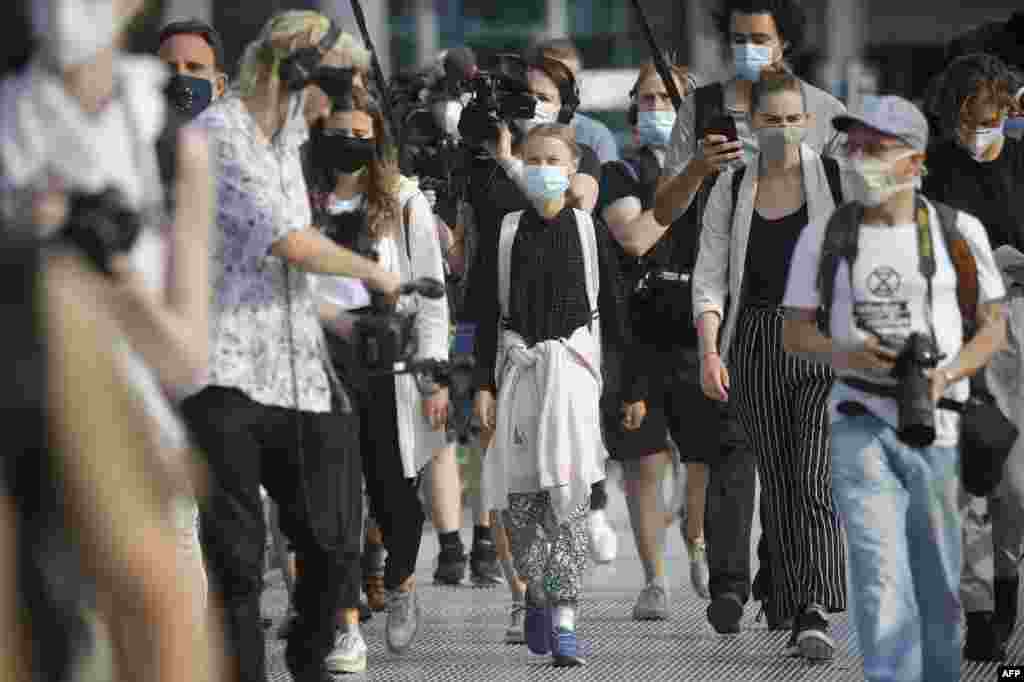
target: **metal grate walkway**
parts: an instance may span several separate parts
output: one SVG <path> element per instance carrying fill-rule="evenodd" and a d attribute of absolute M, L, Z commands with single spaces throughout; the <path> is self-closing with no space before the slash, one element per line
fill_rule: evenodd
<path fill-rule="evenodd" d="M 863 679 L 854 637 L 844 614 L 832 618 L 833 635 L 839 644 L 835 660 L 828 664 L 814 664 L 782 655 L 788 633 L 768 631 L 763 623 L 755 623 L 756 604 L 748 604 L 741 634 L 727 637 L 718 636 L 704 618 L 706 603 L 695 596 L 688 584 L 688 566 L 678 531 L 670 531 L 668 545 L 672 606 L 672 619 L 659 623 L 636 623 L 631 620 L 632 605 L 643 578 L 623 513 L 613 521 L 619 530 L 619 557 L 611 566 L 592 568 L 579 625 L 580 638 L 589 641 L 593 650 L 585 667 L 567 670 L 551 668 L 548 657 L 531 656 L 524 646 L 513 646 L 502 643 L 511 598 L 506 587 L 484 590 L 471 587 L 443 588 L 432 586 L 433 562 L 438 550 L 433 531 L 425 533 L 417 575 L 424 614 L 423 627 L 411 651 L 404 658 L 387 654 L 383 642 L 384 613 L 363 626 L 370 652 L 368 672 L 352 679 L 400 681 L 427 680 L 431 682 L 529 680 L 681 682 L 689 680 L 720 682 L 767 680 L 794 681 L 854 681 Z M 283 664 L 283 642 L 276 640 L 276 627 L 282 620 L 287 600 L 283 584 L 276 573 L 264 597 L 264 614 L 274 618 L 275 627 L 268 631 L 269 679 L 278 682 L 291 680 Z M 964 664 L 961 680 L 986 681 L 997 679 L 997 666 L 972 664 Z M 1019 628 L 1011 647 L 1011 662 L 1024 662 L 1024 639 Z"/>

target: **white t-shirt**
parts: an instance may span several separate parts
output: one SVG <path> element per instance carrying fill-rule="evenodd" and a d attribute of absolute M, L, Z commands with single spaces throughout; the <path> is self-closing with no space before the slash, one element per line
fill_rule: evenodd
<path fill-rule="evenodd" d="M 927 280 L 920 274 L 916 224 L 861 225 L 858 253 L 851 278 L 847 262 L 841 261 L 837 270 L 830 324 L 832 339 L 839 347 L 854 347 L 863 343 L 867 334 L 856 326 L 858 322 L 899 345 L 914 331 L 930 335 L 926 314 Z M 930 208 L 930 222 L 936 256 L 936 273 L 933 279 L 934 327 L 940 352 L 946 354 L 939 367 L 952 363 L 962 346 L 962 320 L 956 296 L 956 275 L 934 208 Z M 817 274 L 827 220 L 807 226 L 794 249 L 783 306 L 795 308 L 812 309 L 818 307 Z M 979 304 L 1005 297 L 1005 289 L 983 226 L 974 216 L 959 211 L 958 227 L 968 243 L 977 264 L 979 284 Z M 862 393 L 837 381 L 830 396 L 830 414 L 833 421 L 840 419 L 835 406 L 844 401 L 856 401 L 893 426 L 898 428 L 898 406 L 894 400 Z M 936 416 L 936 446 L 956 446 L 958 439 L 958 414 L 939 409 Z M 969 381 L 963 380 L 946 389 L 946 396 L 962 402 L 969 396 Z M 877 383 L 898 383 L 886 375 L 861 372 L 841 372 L 839 376 L 856 376 Z"/>

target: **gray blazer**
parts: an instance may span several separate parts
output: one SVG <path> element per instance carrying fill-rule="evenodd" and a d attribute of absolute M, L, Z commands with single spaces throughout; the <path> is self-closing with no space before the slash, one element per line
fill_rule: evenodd
<path fill-rule="evenodd" d="M 695 322 L 703 314 L 710 311 L 717 312 L 722 318 L 726 301 L 731 295 L 732 301 L 721 337 L 721 355 L 726 362 L 742 303 L 741 295 L 750 229 L 755 205 L 758 173 L 745 172 L 740 185 L 737 204 L 733 207 L 732 184 L 735 171 L 731 169 L 720 174 L 711 192 L 704 212 L 699 253 L 692 281 L 693 311 Z M 805 143 L 801 148 L 801 161 L 806 199 L 810 224 L 827 219 L 835 209 L 824 166 L 819 155 Z M 758 168 L 758 155 L 750 163 L 749 168 Z"/>

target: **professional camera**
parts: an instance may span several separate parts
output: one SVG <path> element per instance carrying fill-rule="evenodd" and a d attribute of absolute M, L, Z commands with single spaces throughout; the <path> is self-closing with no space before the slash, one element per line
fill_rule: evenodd
<path fill-rule="evenodd" d="M 891 375 L 900 380 L 899 409 L 899 439 L 914 448 L 928 447 L 934 442 L 936 435 L 934 419 L 935 406 L 931 398 L 931 383 L 926 371 L 935 368 L 944 356 L 939 352 L 932 338 L 916 331 L 909 336 L 897 358 Z"/>
<path fill-rule="evenodd" d="M 70 195 L 68 217 L 59 236 L 83 251 L 98 269 L 108 275 L 112 274 L 111 263 L 114 256 L 127 253 L 132 249 L 142 229 L 142 222 L 137 213 L 127 206 L 121 194 L 116 189 L 110 188 L 99 193 L 89 194 L 77 192 Z"/>
<path fill-rule="evenodd" d="M 418 349 L 415 326 L 416 312 L 399 312 L 379 294 L 371 294 L 371 312 L 360 315 L 354 325 L 354 343 L 357 359 L 370 376 L 413 374 L 421 392 L 428 395 L 439 387 L 449 387 L 449 398 L 456 405 L 468 401 L 472 393 L 472 371 L 475 365 L 470 354 L 458 354 L 450 360 L 414 359 Z M 421 278 L 402 285 L 398 295 L 418 294 L 427 298 L 441 298 L 445 292 L 444 284 L 432 278 Z M 456 410 L 452 410 L 448 428 L 448 440 L 466 442 L 470 434 L 471 422 Z"/>
<path fill-rule="evenodd" d="M 459 133 L 470 143 L 476 145 L 496 139 L 499 123 L 503 121 L 510 124 L 516 119 L 532 119 L 535 113 L 536 100 L 528 91 L 525 61 L 517 55 L 502 54 L 496 57 L 494 67 L 488 71 L 480 71 L 466 83 L 473 96 L 464 109 L 459 125 Z"/>

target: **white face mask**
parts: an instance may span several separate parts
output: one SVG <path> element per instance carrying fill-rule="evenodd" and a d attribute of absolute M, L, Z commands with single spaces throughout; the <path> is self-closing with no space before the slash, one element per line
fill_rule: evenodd
<path fill-rule="evenodd" d="M 523 133 L 528 133 L 530 130 L 538 125 L 549 123 L 556 123 L 558 111 L 544 104 L 538 103 L 535 109 L 535 113 L 533 119 L 517 119 L 516 123 L 518 124 Z"/>
<path fill-rule="evenodd" d="M 892 170 L 895 163 L 916 153 L 913 151 L 909 151 L 891 160 L 882 160 L 871 158 L 860 158 L 843 161 L 844 169 L 850 177 L 853 194 L 852 199 L 872 208 L 880 206 L 893 196 L 908 189 L 919 187 L 919 180 L 917 176 L 902 182 L 893 177 Z"/>
<path fill-rule="evenodd" d="M 433 108 L 435 119 L 438 124 L 447 135 L 458 138 L 459 136 L 458 127 L 461 117 L 463 109 L 462 103 L 458 100 L 448 100 L 435 103 Z"/>
<path fill-rule="evenodd" d="M 47 53 L 61 69 L 67 69 L 87 62 L 103 50 L 113 45 L 120 28 L 115 20 L 114 0 L 38 0 L 32 3 L 32 21 L 34 33 Z"/>
<path fill-rule="evenodd" d="M 985 162 L 984 156 L 992 146 L 1000 142 L 1004 137 L 1004 128 L 1002 123 L 1000 126 L 992 128 L 980 128 L 976 129 L 972 144 L 968 145 L 964 145 L 966 150 L 976 162 Z"/>

